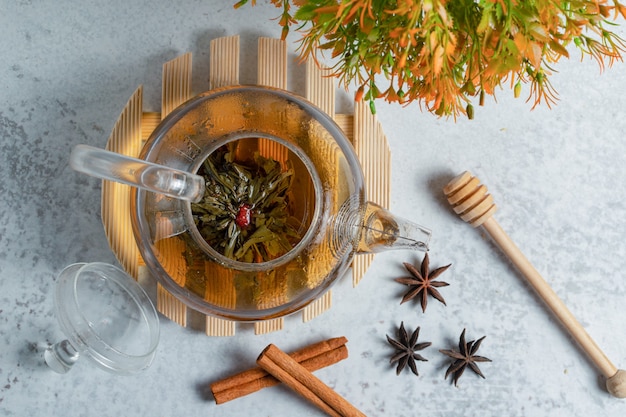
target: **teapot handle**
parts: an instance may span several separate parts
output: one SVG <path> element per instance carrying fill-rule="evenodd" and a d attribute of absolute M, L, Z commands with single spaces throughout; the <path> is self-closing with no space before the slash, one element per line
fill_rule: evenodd
<path fill-rule="evenodd" d="M 92 176 L 121 183 L 162 194 L 178 199 L 199 202 L 204 193 L 205 183 L 202 176 L 156 164 L 139 159 L 86 145 L 78 145 L 73 148 L 70 158 L 70 166 L 76 171 Z"/>

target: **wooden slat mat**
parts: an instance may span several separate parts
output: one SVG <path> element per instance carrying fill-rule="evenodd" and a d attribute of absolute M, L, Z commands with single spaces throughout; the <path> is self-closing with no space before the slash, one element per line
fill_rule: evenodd
<path fill-rule="evenodd" d="M 390 194 L 390 169 L 391 157 L 387 141 L 380 124 L 364 102 L 354 102 L 354 114 L 335 114 L 335 83 L 328 70 L 319 67 L 310 59 L 306 64 L 306 98 L 314 103 L 333 118 L 352 142 L 363 167 L 369 199 L 388 209 Z M 107 143 L 108 150 L 137 157 L 145 141 L 163 117 L 191 97 L 192 54 L 188 53 L 164 64 L 163 69 L 161 113 L 143 112 L 142 107 L 143 90 L 141 86 L 134 92 L 117 121 Z M 134 240 L 130 219 L 130 187 L 122 184 L 103 181 L 102 194 L 102 219 L 109 244 L 123 266 L 133 277 L 138 278 L 140 268 L 145 267 Z M 231 36 L 212 40 L 210 46 L 209 85 L 213 88 L 239 84 L 239 36 Z M 268 38 L 260 38 L 258 44 L 259 52 L 257 84 L 287 89 L 288 76 L 287 48 L 283 41 Z M 168 318 L 182 326 L 187 326 L 187 307 L 157 284 L 157 309 Z M 236 330 L 236 323 L 228 320 L 206 316 L 206 334 L 213 336 L 233 336 Z M 302 321 L 311 320 L 331 307 L 331 290 L 302 310 Z M 373 258 L 372 254 L 355 256 L 352 267 L 353 285 L 359 284 Z M 255 333 L 260 334 L 280 330 L 284 325 L 284 317 L 255 323 Z"/>

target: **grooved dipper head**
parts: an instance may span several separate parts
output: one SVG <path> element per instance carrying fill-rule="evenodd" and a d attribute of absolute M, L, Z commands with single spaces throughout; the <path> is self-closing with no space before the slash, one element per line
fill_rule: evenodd
<path fill-rule="evenodd" d="M 470 172 L 466 171 L 453 179 L 444 187 L 443 191 L 454 211 L 465 221 L 474 227 L 478 227 L 493 215 L 497 208 L 491 195 L 487 193 L 487 188 L 476 178 L 472 176 Z"/>

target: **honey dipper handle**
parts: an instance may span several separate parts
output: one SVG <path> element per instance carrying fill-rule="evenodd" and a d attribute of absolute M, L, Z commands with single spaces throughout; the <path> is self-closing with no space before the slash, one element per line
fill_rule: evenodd
<path fill-rule="evenodd" d="M 510 238 L 493 217 L 485 221 L 482 225 L 492 238 L 523 275 L 541 298 L 557 317 L 570 334 L 578 343 L 606 378 L 612 378 L 618 373 L 617 369 L 600 349 L 558 296 Z"/>

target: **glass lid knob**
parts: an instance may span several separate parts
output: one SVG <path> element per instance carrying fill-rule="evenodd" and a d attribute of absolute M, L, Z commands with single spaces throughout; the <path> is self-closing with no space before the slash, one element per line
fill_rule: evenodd
<path fill-rule="evenodd" d="M 87 356 L 97 365 L 110 372 L 122 374 L 131 374 L 147 368 L 152 362 L 159 339 L 159 318 L 152 302 L 140 285 L 123 271 L 115 266 L 103 263 L 81 263 L 68 266 L 60 273 L 55 288 L 54 301 L 56 315 L 66 339 L 48 348 L 44 354 L 45 361 L 52 370 L 65 374 L 81 356 Z"/>

